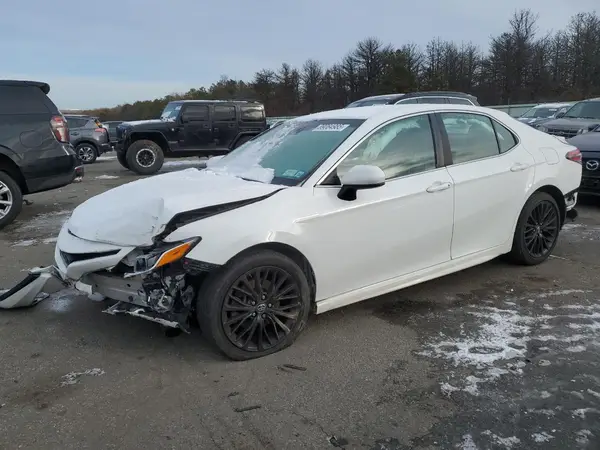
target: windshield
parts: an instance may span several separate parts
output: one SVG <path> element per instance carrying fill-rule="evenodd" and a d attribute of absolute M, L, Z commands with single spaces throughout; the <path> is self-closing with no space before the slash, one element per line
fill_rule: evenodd
<path fill-rule="evenodd" d="M 160 119 L 163 120 L 170 121 L 174 121 L 176 118 L 182 105 L 179 103 L 168 103 L 161 114 Z"/>
<path fill-rule="evenodd" d="M 382 98 L 367 99 L 356 101 L 346 106 L 348 107 L 345 108 L 359 107 L 390 104 L 389 103 L 391 99 L 387 97 Z"/>
<path fill-rule="evenodd" d="M 207 169 L 213 172 L 231 175 L 252 181 L 257 181 L 270 184 L 278 184 L 290 186 L 296 186 L 306 179 L 339 145 L 363 123 L 363 119 L 320 119 L 308 120 L 292 119 L 278 124 L 273 128 L 247 142 L 225 156 L 213 162 L 207 162 Z"/>
<path fill-rule="evenodd" d="M 600 101 L 584 101 L 574 104 L 570 109 L 566 111 L 565 118 L 599 119 L 600 121 Z"/>
<path fill-rule="evenodd" d="M 554 107 L 533 107 L 528 111 L 520 117 L 527 118 L 549 118 L 558 112 L 560 108 Z"/>

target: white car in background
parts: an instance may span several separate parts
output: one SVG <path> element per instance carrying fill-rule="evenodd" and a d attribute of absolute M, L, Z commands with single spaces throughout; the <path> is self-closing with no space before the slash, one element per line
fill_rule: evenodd
<path fill-rule="evenodd" d="M 566 217 L 575 217 L 576 192 L 582 176 L 581 155 L 578 149 L 492 109 L 458 105 L 418 105 L 348 108 L 291 119 L 262 134 L 223 157 L 210 159 L 206 170 L 190 169 L 135 181 L 93 197 L 77 207 L 59 234 L 55 254 L 56 267 L 37 270 L 3 297 L 0 306 L 11 307 L 33 302 L 48 277 L 57 277 L 68 283 L 82 282 L 92 292 L 117 301 L 104 312 L 129 314 L 187 331 L 190 318 L 197 319 L 205 335 L 231 359 L 242 360 L 267 355 L 289 346 L 305 327 L 311 311 L 318 314 L 474 266 L 508 253 L 518 263 L 532 265 L 545 261 L 553 250 Z"/>
<path fill-rule="evenodd" d="M 558 117 L 565 112 L 575 103 L 571 102 L 569 103 L 547 103 L 539 104 L 533 107 L 520 116 L 518 120 L 531 126 L 537 125 Z"/>

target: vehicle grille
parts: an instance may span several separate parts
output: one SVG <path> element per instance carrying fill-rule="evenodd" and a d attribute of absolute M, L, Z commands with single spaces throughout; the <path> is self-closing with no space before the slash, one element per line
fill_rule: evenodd
<path fill-rule="evenodd" d="M 109 256 L 117 254 L 120 250 L 116 250 L 112 251 L 101 252 L 91 253 L 84 253 L 80 254 L 70 253 L 60 251 L 61 256 L 63 260 L 67 266 L 75 262 L 93 259 L 103 257 Z"/>
<path fill-rule="evenodd" d="M 565 138 L 569 138 L 573 137 L 577 135 L 578 130 L 559 129 L 549 128 L 547 132 L 548 134 L 565 137 Z"/>
<path fill-rule="evenodd" d="M 600 159 L 588 158 L 584 158 L 582 161 L 583 171 L 584 175 L 590 177 L 600 177 Z"/>

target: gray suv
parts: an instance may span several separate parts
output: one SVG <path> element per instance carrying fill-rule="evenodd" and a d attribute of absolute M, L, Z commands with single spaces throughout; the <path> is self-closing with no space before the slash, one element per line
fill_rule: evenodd
<path fill-rule="evenodd" d="M 65 114 L 64 116 L 68 124 L 70 135 L 70 142 L 75 148 L 75 153 L 82 163 L 86 164 L 90 164 L 95 162 L 98 156 L 112 150 L 109 139 L 109 134 L 96 117 L 81 115 L 71 115 Z"/>
<path fill-rule="evenodd" d="M 541 131 L 554 135 L 569 138 L 594 130 L 600 125 L 600 98 L 595 98 L 578 102 L 569 108 L 566 112 L 557 114 L 557 118 L 538 125 L 534 127 Z"/>

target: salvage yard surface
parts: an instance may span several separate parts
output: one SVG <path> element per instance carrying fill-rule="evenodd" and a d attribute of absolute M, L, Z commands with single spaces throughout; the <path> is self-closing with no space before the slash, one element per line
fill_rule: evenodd
<path fill-rule="evenodd" d="M 517 267 L 499 260 L 443 278 L 312 318 L 307 329 L 290 349 L 261 359 L 240 363 L 227 360 L 205 343 L 199 331 L 168 339 L 156 324 L 129 317 L 114 317 L 101 313 L 107 302 L 94 302 L 71 291 L 60 291 L 30 310 L 0 312 L 0 448 L 121 449 L 151 448 L 264 449 L 510 449 L 598 449 L 600 444 L 600 214 L 600 202 L 586 199 L 578 208 L 581 217 L 565 226 L 552 258 L 538 267 Z M 94 195 L 139 177 L 121 168 L 111 155 L 87 167 L 84 181 L 61 189 L 31 196 L 18 221 L 0 233 L 0 289 L 8 288 L 24 277 L 29 267 L 52 264 L 55 239 L 63 222 L 77 205 Z M 200 160 L 168 161 L 161 173 L 198 165 Z"/>

